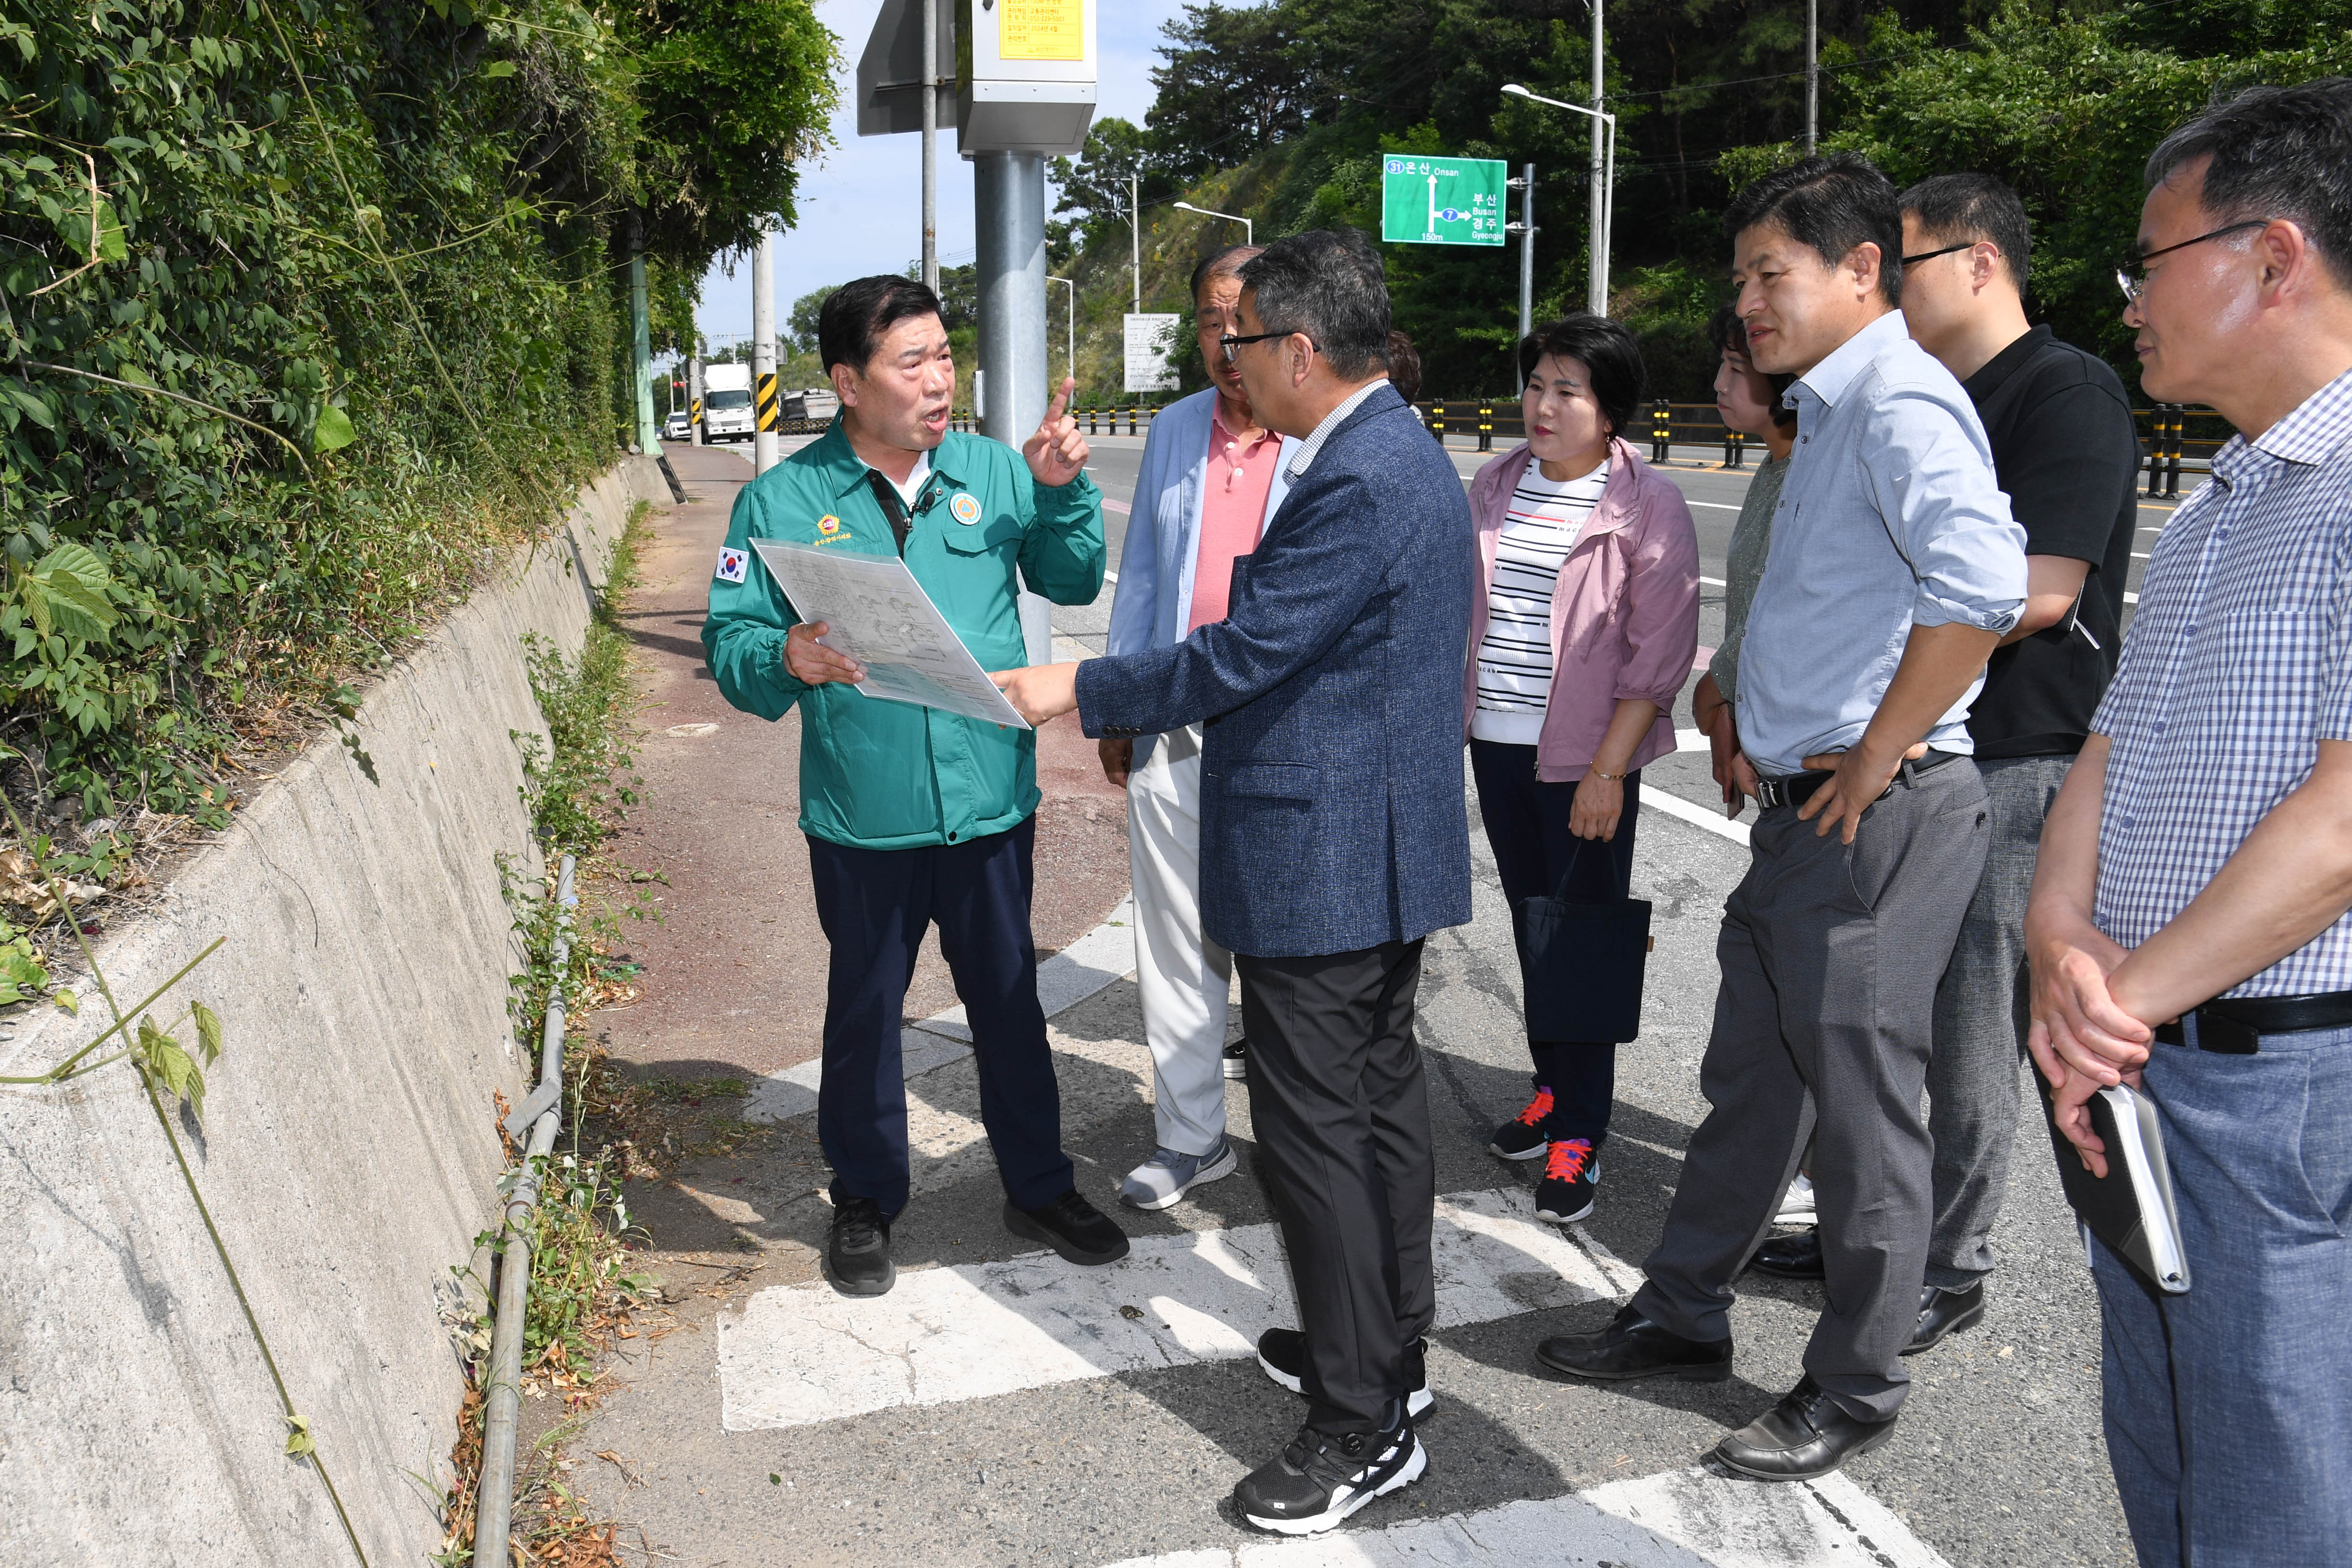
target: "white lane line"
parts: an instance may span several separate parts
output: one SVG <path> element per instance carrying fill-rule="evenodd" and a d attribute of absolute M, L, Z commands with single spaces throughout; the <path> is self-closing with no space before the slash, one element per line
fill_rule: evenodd
<path fill-rule="evenodd" d="M 1697 580 L 1703 584 L 1719 587 L 1727 587 L 1727 582 L 1722 579 L 1700 575 Z"/>
<path fill-rule="evenodd" d="M 1264 1329 L 1294 1324 L 1292 1291 L 1276 1229 L 1272 1224 L 1135 1239 L 1128 1259 L 1101 1268 L 1077 1268 L 1044 1251 L 996 1262 L 903 1272 L 887 1297 L 845 1299 L 823 1282 L 766 1289 L 719 1321 L 717 1348 L 724 1430 L 735 1432 L 803 1426 L 895 1407 L 966 1401 L 1137 1370 L 1246 1358 Z M 1530 1193 L 1516 1189 L 1440 1197 L 1433 1238 L 1439 1330 L 1619 1296 L 1621 1283 L 1559 1228 L 1535 1220 Z"/>
<path fill-rule="evenodd" d="M 2123 596 L 2126 604 L 2137 605 L 2139 601 L 2139 595 L 2135 592 L 2126 591 Z"/>
<path fill-rule="evenodd" d="M 1642 805 L 1746 847 L 1750 843 L 1750 830 L 1747 823 L 1726 817 L 1717 809 L 1691 802 L 1662 789 L 1644 789 L 1639 797 Z M 1703 743 L 1696 750 L 1706 749 Z"/>
<path fill-rule="evenodd" d="M 1131 897 L 1114 909 L 1103 923 L 1038 965 L 1037 983 L 1040 1001 L 1048 1018 L 1096 994 L 1133 970 L 1133 906 Z M 901 1030 L 901 1053 L 905 1078 L 911 1079 L 969 1055 L 971 1036 L 962 1005 Z M 774 1121 L 815 1110 L 822 1061 L 814 1059 L 763 1078 L 749 1098 L 741 1115 L 748 1121 Z"/>
<path fill-rule="evenodd" d="M 1433 1519 L 1408 1520 L 1381 1531 L 1340 1531 L 1318 1538 L 1272 1541 L 1225 1550 L 1183 1552 L 1114 1564 L 1110 1568 L 1950 1568 L 1945 1560 L 1843 1473 L 1811 1483 L 1774 1485 L 1740 1480 L 1697 1467 L 1598 1487 L 1581 1493 Z M 1442 1468 L 1451 1456 L 1433 1446 L 1430 1462 Z"/>
<path fill-rule="evenodd" d="M 1731 503 L 1714 503 L 1685 497 L 1686 505 L 1703 507 L 1717 510 L 1728 510 L 1736 511 L 1742 510 L 1741 505 Z"/>

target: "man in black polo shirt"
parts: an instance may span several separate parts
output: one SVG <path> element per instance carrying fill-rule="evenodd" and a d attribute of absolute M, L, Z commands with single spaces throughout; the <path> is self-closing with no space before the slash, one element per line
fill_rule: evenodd
<path fill-rule="evenodd" d="M 1933 1164 L 1933 1226 L 1917 1331 L 1905 1353 L 1919 1352 L 1980 1320 L 1992 1257 L 1988 1239 L 2004 1194 L 2021 1096 L 2018 1073 L 2029 1023 L 2022 925 L 2043 822 L 2116 665 L 2124 594 L 2136 524 L 2138 447 L 2123 386 L 2105 363 L 2029 323 L 2022 304 L 2031 226 L 2016 194 L 1987 174 L 1958 174 L 1927 179 L 1901 195 L 1905 247 L 1901 301 L 1910 335 L 1965 384 L 1987 434 L 1999 481 L 2027 535 L 2029 593 L 2022 616 L 1996 650 L 1968 722 L 1994 818 L 1986 867 L 1937 995 L 1927 1085 Z M 1766 1241 L 1754 1265 L 1771 1273 L 1820 1278 L 1819 1240 L 1811 1232 Z"/>

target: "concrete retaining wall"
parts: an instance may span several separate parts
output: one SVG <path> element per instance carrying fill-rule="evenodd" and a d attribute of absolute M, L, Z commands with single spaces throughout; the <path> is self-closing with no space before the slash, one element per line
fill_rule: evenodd
<path fill-rule="evenodd" d="M 491 1221 L 500 1165 L 492 1091 L 517 1098 L 527 1069 L 508 1022 L 508 978 L 520 962 L 495 858 L 534 866 L 513 731 L 543 731 L 527 684 L 520 637 L 534 631 L 575 652 L 586 624 L 589 593 L 635 500 L 668 500 L 658 469 L 637 458 L 583 491 L 563 533 L 459 611 L 368 696 L 359 727 L 382 783 L 371 784 L 331 734 L 320 740 L 256 795 L 231 828 L 179 869 L 160 909 L 109 932 L 100 958 L 126 1006 L 221 935 L 227 943 L 154 1011 L 163 1023 L 200 998 L 222 1015 L 226 1038 L 199 1132 L 182 1126 L 192 1165 L 285 1377 L 374 1565 L 414 1564 L 441 1539 L 435 1514 L 464 1385 L 442 1313 L 457 1298 L 450 1271 Z M 62 1089 L 0 1088 L 0 1563 L 35 1565 L 264 1564 L 320 1568 L 352 1558 L 316 1475 L 281 1452 L 286 1432 L 269 1378 L 131 1069 L 121 1063 Z M 40 1005 L 0 1038 L 0 1074 L 39 1072 L 100 1028 L 103 1005 L 87 985 L 79 1021 Z"/>

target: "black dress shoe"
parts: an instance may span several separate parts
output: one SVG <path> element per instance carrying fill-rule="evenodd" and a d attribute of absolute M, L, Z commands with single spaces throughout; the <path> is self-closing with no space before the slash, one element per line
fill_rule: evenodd
<path fill-rule="evenodd" d="M 1333 1528 L 1376 1497 L 1400 1489 L 1419 1478 L 1426 1468 L 1426 1454 L 1397 1402 L 1391 1402 L 1391 1419 L 1377 1432 L 1337 1435 L 1305 1426 L 1276 1458 L 1244 1479 L 1234 1489 L 1234 1501 L 1247 1522 L 1261 1529 L 1286 1535 L 1308 1535 Z"/>
<path fill-rule="evenodd" d="M 1764 1273 L 1780 1278 L 1822 1280 L 1825 1275 L 1821 1241 L 1815 1229 L 1793 1234 L 1770 1237 L 1759 1247 L 1748 1266 Z"/>
<path fill-rule="evenodd" d="M 1004 1225 L 1013 1235 L 1045 1243 L 1067 1261 L 1085 1266 L 1107 1265 L 1129 1255 L 1129 1239 L 1118 1226 L 1072 1189 L 1044 1207 L 1024 1211 L 1007 1202 L 1003 1213 Z"/>
<path fill-rule="evenodd" d="M 1893 1417 L 1869 1423 L 1848 1415 L 1808 1375 L 1772 1410 L 1719 1443 L 1713 1455 L 1728 1468 L 1753 1479 L 1770 1481 L 1798 1481 L 1816 1479 L 1838 1468 L 1850 1458 L 1867 1453 L 1891 1440 L 1896 1423 Z"/>
<path fill-rule="evenodd" d="M 1257 1344 L 1257 1360 L 1263 1371 L 1276 1383 L 1295 1394 L 1304 1394 L 1303 1379 L 1307 1360 L 1306 1337 L 1301 1331 L 1277 1328 L 1263 1331 Z M 1434 1400 L 1426 1384 L 1426 1338 L 1416 1338 L 1405 1346 L 1406 1415 L 1416 1419 L 1430 1408 Z"/>
<path fill-rule="evenodd" d="M 895 1266 L 889 1253 L 889 1226 L 874 1200 L 851 1196 L 836 1202 L 826 1256 L 828 1279 L 838 1293 L 869 1298 L 888 1292 L 895 1282 Z"/>
<path fill-rule="evenodd" d="M 1596 1333 L 1561 1336 L 1542 1342 L 1535 1350 L 1538 1362 L 1553 1370 L 1585 1378 L 1621 1380 L 1668 1373 L 1685 1381 L 1724 1381 L 1731 1374 L 1734 1342 L 1727 1336 L 1717 1342 L 1688 1339 L 1654 1324 L 1630 1305 L 1621 1309 L 1606 1328 Z"/>
<path fill-rule="evenodd" d="M 1961 1290 L 1930 1286 L 1922 1287 L 1920 1312 L 1913 1338 L 1900 1353 L 1908 1356 L 1932 1348 L 1947 1336 L 1976 1326 L 1981 1321 L 1985 1304 L 1982 1280 Z"/>

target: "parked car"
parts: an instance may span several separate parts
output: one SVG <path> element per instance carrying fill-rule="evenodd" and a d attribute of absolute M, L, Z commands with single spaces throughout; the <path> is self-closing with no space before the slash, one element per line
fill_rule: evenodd
<path fill-rule="evenodd" d="M 663 439 L 683 442 L 691 440 L 692 426 L 690 414 L 683 410 L 670 413 L 666 422 L 663 432 Z"/>
<path fill-rule="evenodd" d="M 704 420 L 706 441 L 751 440 L 755 433 L 751 365 L 739 363 L 709 364 L 705 370 Z"/>

